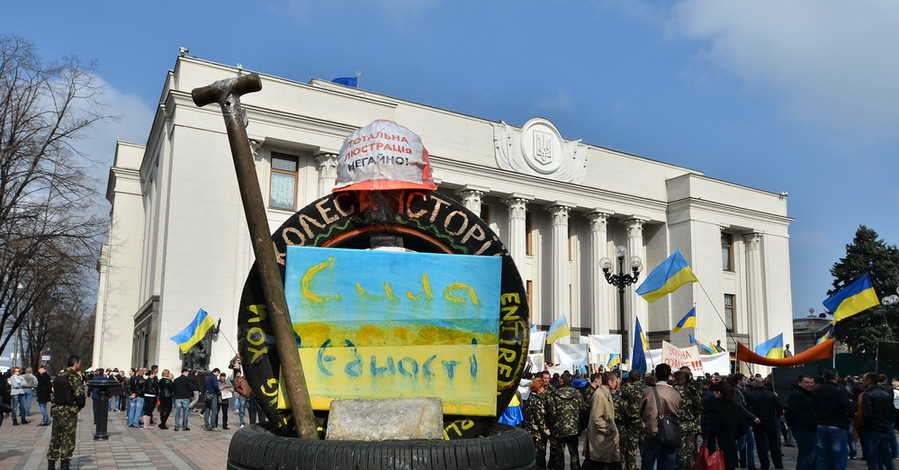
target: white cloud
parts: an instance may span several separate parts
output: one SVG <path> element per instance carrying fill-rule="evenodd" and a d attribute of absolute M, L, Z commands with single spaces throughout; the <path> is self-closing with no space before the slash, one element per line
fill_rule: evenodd
<path fill-rule="evenodd" d="M 101 195 L 105 193 L 109 169 L 112 164 L 116 147 L 116 142 L 120 140 L 144 145 L 148 136 L 155 110 L 143 102 L 139 96 L 124 94 L 110 85 L 100 77 L 96 77 L 95 84 L 104 90 L 102 100 L 107 106 L 103 111 L 105 115 L 115 116 L 119 119 L 97 123 L 85 133 L 84 137 L 75 143 L 76 148 L 88 157 L 92 161 L 88 165 L 89 175 L 97 180 L 97 190 Z"/>
<path fill-rule="evenodd" d="M 568 109 L 572 107 L 574 103 L 570 95 L 565 90 L 557 89 L 555 95 L 545 97 L 537 98 L 535 102 L 536 106 L 542 110 L 551 110 Z"/>
<path fill-rule="evenodd" d="M 896 137 L 894 127 L 899 118 L 899 63 L 891 58 L 893 46 L 899 42 L 899 2 L 874 1 L 844 2 L 833 0 L 758 0 L 738 2 L 723 2 L 716 0 L 683 0 L 673 9 L 669 27 L 677 34 L 707 45 L 697 56 L 733 74 L 753 87 L 776 96 L 784 114 L 817 132 L 832 136 L 840 145 L 879 144 Z"/>

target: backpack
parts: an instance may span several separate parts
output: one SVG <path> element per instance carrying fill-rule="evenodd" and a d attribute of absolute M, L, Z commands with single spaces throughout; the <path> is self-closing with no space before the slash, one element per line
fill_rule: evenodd
<path fill-rule="evenodd" d="M 53 404 L 58 405 L 67 405 L 76 404 L 75 394 L 69 379 L 70 374 L 67 370 L 57 375 L 53 380 L 52 387 L 54 393 L 53 400 Z"/>

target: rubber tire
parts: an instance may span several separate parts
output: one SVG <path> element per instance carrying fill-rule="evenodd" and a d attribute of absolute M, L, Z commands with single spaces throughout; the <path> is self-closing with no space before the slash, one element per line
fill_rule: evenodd
<path fill-rule="evenodd" d="M 228 470 L 284 470 L 288 469 L 333 470 L 429 470 L 480 469 L 484 470 L 505 469 L 522 470 L 535 469 L 535 448 L 531 436 L 523 429 L 496 423 L 488 435 L 478 438 L 447 440 L 364 441 L 308 440 L 278 436 L 266 425 L 254 424 L 241 429 L 234 433 L 230 442 L 227 466 Z"/>
<path fill-rule="evenodd" d="M 421 252 L 445 253 L 501 257 L 502 261 L 502 303 L 499 327 L 500 346 L 497 375 L 497 408 L 495 417 L 444 415 L 444 431 L 447 439 L 465 439 L 484 435 L 502 414 L 517 389 L 519 378 L 527 362 L 529 314 L 526 289 L 514 261 L 499 238 L 486 223 L 460 203 L 443 194 L 414 190 L 401 191 L 345 192 L 328 195 L 299 210 L 274 232 L 273 240 L 278 256 L 284 256 L 288 245 L 358 249 L 369 247 L 369 235 L 374 233 L 401 237 L 406 248 Z M 255 263 L 249 272 L 242 295 L 238 315 L 238 349 L 241 356 L 245 376 L 253 389 L 254 397 L 276 432 L 283 435 L 296 435 L 290 411 L 276 408 L 276 400 L 280 362 L 274 343 L 274 334 L 269 320 L 258 313 L 258 306 L 266 304 Z M 326 419 L 327 411 L 316 411 L 320 423 Z"/>

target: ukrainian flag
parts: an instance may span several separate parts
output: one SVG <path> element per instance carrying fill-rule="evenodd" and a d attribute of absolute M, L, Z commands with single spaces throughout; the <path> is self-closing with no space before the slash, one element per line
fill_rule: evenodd
<path fill-rule="evenodd" d="M 689 339 L 691 345 L 694 345 L 698 347 L 701 353 L 710 354 L 714 354 L 718 352 L 714 347 L 708 346 L 701 342 L 691 335 L 688 335 Z"/>
<path fill-rule="evenodd" d="M 695 305 L 675 326 L 672 330 L 672 333 L 675 333 L 685 328 L 690 328 L 688 327 L 696 328 L 696 310 Z"/>
<path fill-rule="evenodd" d="M 668 294 L 673 292 L 683 285 L 690 282 L 698 282 L 698 280 L 678 250 L 675 250 L 673 254 L 652 271 L 646 278 L 644 282 L 639 286 L 635 292 L 643 297 L 647 302 L 651 303 Z"/>
<path fill-rule="evenodd" d="M 758 345 L 754 350 L 755 353 L 761 356 L 769 358 L 784 358 L 784 354 L 783 350 L 784 348 L 783 333 L 778 335 Z"/>
<path fill-rule="evenodd" d="M 835 322 L 853 315 L 872 307 L 879 305 L 879 300 L 867 273 L 838 292 L 823 301 L 824 306 L 828 308 L 833 313 Z"/>
<path fill-rule="evenodd" d="M 649 348 L 647 339 L 645 334 L 643 331 L 638 318 L 636 318 L 635 321 L 634 345 L 631 357 L 632 369 L 634 370 L 638 370 L 644 373 L 646 372 L 646 352 Z"/>
<path fill-rule="evenodd" d="M 621 355 L 619 354 L 611 354 L 607 363 L 607 369 L 611 369 L 621 364 Z"/>
<path fill-rule="evenodd" d="M 561 315 L 553 321 L 547 333 L 546 340 L 546 344 L 551 344 L 560 338 L 566 336 L 570 336 L 570 328 L 568 324 L 567 319 L 564 315 Z"/>
<path fill-rule="evenodd" d="M 835 325 L 832 325 L 824 335 L 816 341 L 816 344 L 820 344 L 829 339 L 833 338 Z"/>
<path fill-rule="evenodd" d="M 182 353 L 186 353 L 194 345 L 198 342 L 203 339 L 209 329 L 215 326 L 215 322 L 208 315 L 206 311 L 201 308 L 196 315 L 192 322 L 184 329 L 181 332 L 170 338 L 173 341 L 179 344 Z"/>

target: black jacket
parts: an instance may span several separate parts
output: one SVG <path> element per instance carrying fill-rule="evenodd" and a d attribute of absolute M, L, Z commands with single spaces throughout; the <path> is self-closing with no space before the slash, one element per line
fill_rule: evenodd
<path fill-rule="evenodd" d="M 780 407 L 776 395 L 772 392 L 764 388 L 757 388 L 748 396 L 747 401 L 750 409 L 756 417 L 763 421 L 775 421 Z"/>
<path fill-rule="evenodd" d="M 38 374 L 37 377 L 38 385 L 36 390 L 37 394 L 37 399 L 39 403 L 47 403 L 51 401 L 52 383 L 50 375 L 46 371 L 42 374 Z"/>
<path fill-rule="evenodd" d="M 894 410 L 892 402 L 893 401 L 892 394 L 888 394 L 882 389 L 878 387 L 874 387 L 861 395 L 861 409 L 859 410 L 862 414 L 860 431 L 870 431 L 880 433 L 887 433 L 892 422 Z"/>
<path fill-rule="evenodd" d="M 175 378 L 173 382 L 172 387 L 175 399 L 189 399 L 193 397 L 193 392 L 194 388 L 189 377 L 181 375 Z"/>
<path fill-rule="evenodd" d="M 814 410 L 812 404 L 812 392 L 805 389 L 794 385 L 794 388 L 788 396 L 787 406 L 785 417 L 788 425 L 795 430 L 809 432 L 816 432 L 817 427 L 815 423 Z"/>
<path fill-rule="evenodd" d="M 150 376 L 146 379 L 143 386 L 144 396 L 159 396 L 159 380 L 155 377 Z"/>
<path fill-rule="evenodd" d="M 161 378 L 158 383 L 159 389 L 159 398 L 173 398 L 172 380 L 166 377 Z"/>
<path fill-rule="evenodd" d="M 826 382 L 812 391 L 812 403 L 816 425 L 823 426 L 830 426 L 847 429 L 855 414 L 856 410 L 856 404 L 851 399 L 846 389 L 832 382 Z"/>
<path fill-rule="evenodd" d="M 146 380 L 146 378 L 140 375 L 135 375 L 130 378 L 129 383 L 129 393 L 138 396 L 143 396 L 144 390 L 144 383 Z"/>

